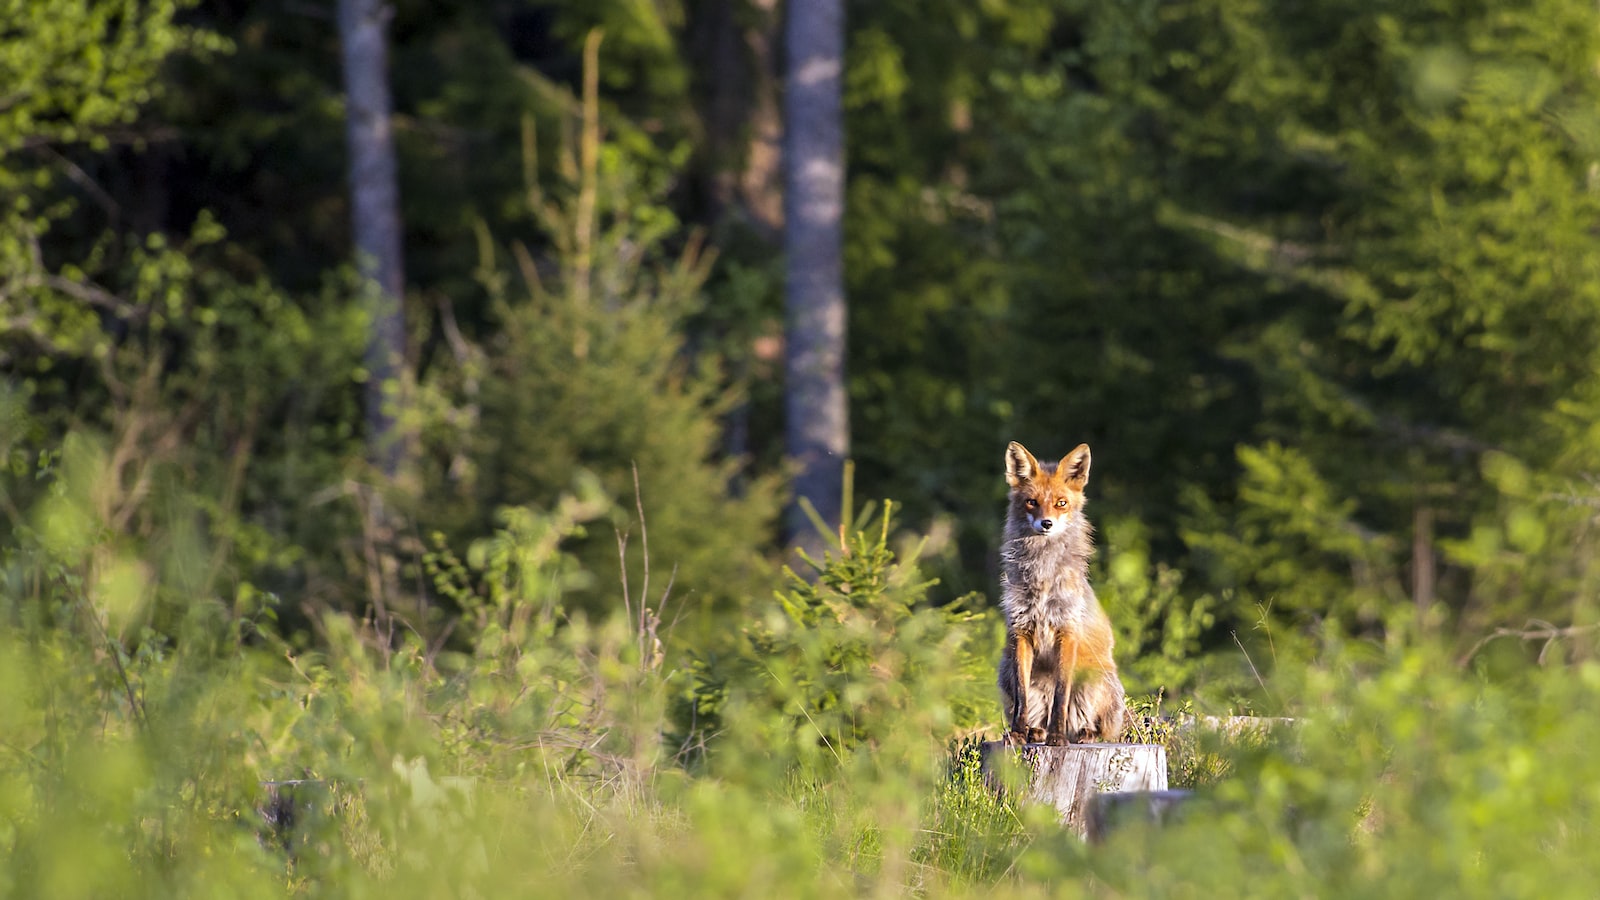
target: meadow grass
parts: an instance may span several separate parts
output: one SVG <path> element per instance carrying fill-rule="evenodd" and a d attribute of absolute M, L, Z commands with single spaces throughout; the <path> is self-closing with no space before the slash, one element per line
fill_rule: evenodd
<path fill-rule="evenodd" d="M 409 632 L 381 641 L 370 624 L 328 613 L 314 647 L 276 637 L 268 621 L 244 628 L 217 603 L 199 600 L 168 636 L 140 626 L 114 591 L 140 591 L 136 567 L 76 568 L 13 552 L 8 558 L 0 628 L 0 897 L 168 897 L 811 896 L 1018 894 L 1025 896 L 1590 896 L 1600 880 L 1595 814 L 1600 802 L 1600 665 L 1584 660 L 1537 665 L 1508 648 L 1465 668 L 1432 641 L 1395 638 L 1383 646 L 1329 643 L 1300 664 L 1279 658 L 1266 684 L 1297 724 L 1267 737 L 1236 742 L 1143 719 L 1141 738 L 1168 743 L 1174 784 L 1195 787 L 1198 797 L 1167 827 L 1128 825 L 1094 848 L 1061 830 L 1052 810 L 996 796 L 978 773 L 973 722 L 993 681 L 985 651 L 994 631 L 983 615 L 925 608 L 925 585 L 889 551 L 887 527 L 869 532 L 810 579 L 794 579 L 738 645 L 717 658 L 655 654 L 630 615 L 593 623 L 562 610 L 554 580 L 568 571 L 555 542 L 506 546 L 488 587 L 482 571 L 460 581 L 472 638 L 443 648 Z"/>

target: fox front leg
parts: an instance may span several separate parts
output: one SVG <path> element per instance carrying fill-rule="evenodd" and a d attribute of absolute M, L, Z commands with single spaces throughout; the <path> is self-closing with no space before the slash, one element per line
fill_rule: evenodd
<path fill-rule="evenodd" d="M 1073 690 L 1077 664 L 1078 642 L 1063 631 L 1055 635 L 1055 655 L 1059 671 L 1053 695 L 1045 743 L 1050 746 L 1063 746 L 1071 743 L 1067 725 L 1068 704 Z"/>
<path fill-rule="evenodd" d="M 1007 743 L 1021 744 L 1030 741 L 1027 710 L 1031 675 L 1034 658 L 1034 647 L 1031 633 L 1020 633 L 1015 630 L 1008 630 L 1007 639 L 1006 660 L 1010 668 L 1008 673 L 1011 690 L 1010 707 L 1007 711 L 1009 718 L 1010 732 L 1007 737 Z"/>
<path fill-rule="evenodd" d="M 1019 693 L 1016 662 L 1009 646 L 1003 654 L 999 669 L 999 684 L 1003 706 L 1003 715 L 1007 730 L 1002 739 L 1005 746 L 1012 747 L 1020 746 L 1025 743 L 1025 734 L 1019 733 L 1016 727 Z"/>

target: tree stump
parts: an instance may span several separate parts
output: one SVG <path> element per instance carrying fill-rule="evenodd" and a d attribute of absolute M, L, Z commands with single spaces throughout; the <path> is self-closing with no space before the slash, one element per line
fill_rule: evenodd
<path fill-rule="evenodd" d="M 1130 822 L 1140 821 L 1162 824 L 1177 816 L 1183 804 L 1193 797 L 1193 792 L 1186 790 L 1153 790 L 1143 791 L 1103 793 L 1090 798 L 1086 816 L 1086 839 L 1092 844 L 1100 844 L 1114 828 Z"/>
<path fill-rule="evenodd" d="M 263 802 L 256 808 L 268 830 L 258 834 L 258 840 L 264 846 L 283 850 L 291 859 L 297 854 L 297 843 L 306 837 L 308 827 L 328 805 L 332 786 L 330 782 L 312 779 L 290 779 L 286 780 L 260 782 L 264 790 Z"/>
<path fill-rule="evenodd" d="M 1090 802 L 1097 794 L 1116 792 L 1162 791 L 1167 789 L 1167 765 L 1165 748 L 1158 744 L 1090 743 L 1055 747 L 1033 744 L 1010 749 L 1002 742 L 985 742 L 981 747 L 982 771 L 992 785 L 1019 784 L 1018 778 L 1007 778 L 1000 773 L 1003 766 L 1021 763 L 1020 782 L 1028 799 L 1054 806 L 1063 824 L 1081 837 L 1087 834 Z"/>

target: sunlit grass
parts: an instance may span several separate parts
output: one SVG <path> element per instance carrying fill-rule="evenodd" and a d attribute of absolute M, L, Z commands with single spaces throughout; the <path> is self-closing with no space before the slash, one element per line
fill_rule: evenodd
<path fill-rule="evenodd" d="M 1175 784 L 1198 790 L 1185 814 L 1162 829 L 1130 824 L 1093 848 L 1061 830 L 1051 810 L 995 795 L 978 770 L 969 709 L 993 678 L 978 644 L 991 636 L 981 619 L 920 608 L 925 586 L 887 547 L 888 529 L 874 525 L 812 581 L 794 581 L 726 658 L 690 670 L 641 650 L 633 617 L 589 622 L 561 611 L 559 582 L 571 571 L 556 542 L 534 539 L 564 520 L 526 511 L 527 528 L 499 533 L 493 546 L 509 563 L 455 580 L 477 624 L 458 648 L 441 655 L 411 634 L 381 646 L 367 624 L 328 614 L 315 651 L 280 641 L 265 624 L 245 637 L 222 614 L 193 615 L 170 637 L 140 627 L 122 605 L 96 606 L 96 579 L 137 595 L 142 571 L 124 547 L 102 571 L 73 561 L 97 558 L 95 539 L 15 548 L 7 557 L 0 656 L 0 897 L 324 896 L 819 896 L 987 894 L 1266 896 L 1584 896 L 1597 881 L 1595 812 L 1600 806 L 1600 665 L 1463 667 L 1426 640 L 1352 649 L 1329 646 L 1300 664 L 1281 657 L 1264 687 L 1297 717 L 1294 726 L 1239 741 L 1171 724 L 1189 708 L 1151 699 L 1137 706 L 1135 738 L 1166 743 Z M 695 734 L 704 752 L 684 754 L 685 734 Z M 698 733 L 681 717 L 701 709 Z"/>

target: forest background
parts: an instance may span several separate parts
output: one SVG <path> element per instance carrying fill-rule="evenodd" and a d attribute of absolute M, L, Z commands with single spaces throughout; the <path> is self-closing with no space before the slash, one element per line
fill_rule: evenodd
<path fill-rule="evenodd" d="M 325 659 L 298 690 L 320 697 L 344 662 L 364 673 L 426 671 L 415 703 L 435 709 L 475 669 L 591 684 L 551 660 L 623 659 L 652 678 L 661 724 L 649 732 L 691 769 L 716 759 L 718 728 L 753 702 L 774 722 L 831 735 L 800 756 L 887 740 L 863 708 L 911 703 L 861 686 L 874 658 L 898 658 L 906 687 L 942 683 L 952 701 L 926 732 L 948 738 L 999 726 L 989 672 L 999 639 L 993 606 L 1005 442 L 1018 439 L 1043 457 L 1092 444 L 1097 589 L 1115 624 L 1129 692 L 1215 711 L 1296 712 L 1284 686 L 1311 659 L 1366 660 L 1424 645 L 1449 667 L 1509 672 L 1591 659 L 1597 617 L 1594 511 L 1600 503 L 1600 10 L 1577 0 L 1281 3 L 1274 0 L 876 0 L 846 4 L 842 103 L 846 176 L 842 226 L 852 496 L 893 499 L 894 514 L 847 498 L 821 572 L 789 555 L 793 467 L 784 457 L 783 10 L 775 0 L 397 0 L 387 21 L 404 256 L 404 352 L 388 394 L 405 463 L 391 472 L 373 462 L 367 346 L 375 319 L 352 247 L 340 38 L 331 2 L 8 2 L 0 97 L 0 564 L 12 645 L 94 663 L 96 702 L 148 733 L 148 695 L 176 660 Z M 276 744 L 262 759 L 357 777 L 347 745 L 328 745 L 321 769 Z M 370 760 L 443 758 L 434 742 L 402 751 L 382 741 Z M 54 722 L 59 697 L 19 717 Z M 64 737 L 41 724 L 34 759 Z M 621 644 L 594 636 L 622 612 Z"/>

